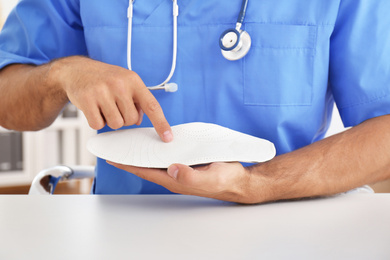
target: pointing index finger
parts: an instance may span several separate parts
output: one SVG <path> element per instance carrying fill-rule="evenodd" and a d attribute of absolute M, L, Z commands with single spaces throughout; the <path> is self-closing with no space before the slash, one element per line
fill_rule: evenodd
<path fill-rule="evenodd" d="M 146 87 L 141 89 L 137 93 L 136 100 L 143 111 L 149 118 L 155 129 L 162 141 L 166 142 L 170 142 L 173 140 L 173 136 L 171 128 L 165 117 L 162 109 L 159 103 Z"/>

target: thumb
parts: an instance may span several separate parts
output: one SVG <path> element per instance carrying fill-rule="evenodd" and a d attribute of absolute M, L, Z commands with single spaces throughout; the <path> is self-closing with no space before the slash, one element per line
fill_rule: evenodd
<path fill-rule="evenodd" d="M 167 172 L 169 176 L 178 181 L 184 184 L 189 184 L 193 182 L 194 180 L 195 175 L 194 174 L 195 170 L 192 168 L 186 165 L 180 164 L 172 164 L 172 165 L 168 167 Z"/>

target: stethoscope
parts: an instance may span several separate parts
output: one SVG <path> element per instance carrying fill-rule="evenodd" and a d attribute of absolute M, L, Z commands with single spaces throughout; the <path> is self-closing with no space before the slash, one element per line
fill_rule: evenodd
<path fill-rule="evenodd" d="M 251 45 L 251 39 L 249 34 L 241 28 L 245 18 L 248 0 L 243 0 L 235 28 L 225 30 L 221 35 L 219 41 L 219 46 L 220 46 L 222 55 L 227 59 L 232 61 L 241 59 L 249 52 Z M 167 92 L 176 92 L 178 88 L 177 83 L 169 83 L 176 69 L 177 51 L 177 18 L 179 14 L 179 8 L 176 0 L 173 0 L 173 53 L 171 69 L 167 78 L 161 83 L 155 86 L 146 87 L 150 90 L 164 90 Z M 128 15 L 128 27 L 127 50 L 127 65 L 129 70 L 132 70 L 131 61 L 132 32 L 133 8 L 134 0 L 129 0 Z"/>

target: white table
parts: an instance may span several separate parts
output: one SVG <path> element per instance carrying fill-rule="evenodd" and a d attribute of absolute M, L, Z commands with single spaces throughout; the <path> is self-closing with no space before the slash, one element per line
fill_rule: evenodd
<path fill-rule="evenodd" d="M 272 203 L 262 205 L 248 206 L 195 197 L 173 195 L 151 196 L 80 196 L 0 196 L 0 259 L 8 260 L 15 259 L 176 259 L 376 259 L 390 259 L 390 194 L 356 194 L 320 199 Z"/>

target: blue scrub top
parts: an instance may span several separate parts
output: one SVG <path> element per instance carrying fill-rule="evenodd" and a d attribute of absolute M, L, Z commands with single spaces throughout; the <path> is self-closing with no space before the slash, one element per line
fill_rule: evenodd
<path fill-rule="evenodd" d="M 239 61 L 229 61 L 223 58 L 219 46 L 219 38 L 222 32 L 229 28 L 234 28 L 241 4 L 241 0 L 183 0 L 179 0 L 178 37 L 178 53 L 177 68 L 171 81 L 178 83 L 179 89 L 177 93 L 153 92 L 160 103 L 168 121 L 172 125 L 197 121 L 214 123 L 269 140 L 275 144 L 278 154 L 289 152 L 322 139 L 328 127 L 334 100 L 338 107 L 345 126 L 353 126 L 370 118 L 390 113 L 390 19 L 390 0 L 305 0 L 249 1 L 247 13 L 243 27 L 252 37 L 252 47 L 247 56 Z M 55 58 L 73 55 L 84 55 L 107 63 L 126 67 L 127 17 L 128 0 L 22 0 L 10 15 L 0 36 L 0 67 L 15 63 L 43 64 Z M 132 60 L 133 69 L 138 73 L 147 85 L 154 85 L 163 81 L 170 71 L 172 55 L 172 0 L 143 0 L 135 1 L 133 27 Z M 109 166 L 102 160 L 98 159 L 94 193 L 103 194 L 170 193 L 165 188 L 145 181 L 131 174 Z M 145 117 L 142 127 L 151 126 L 150 121 Z M 106 127 L 101 132 L 111 130 Z"/>

